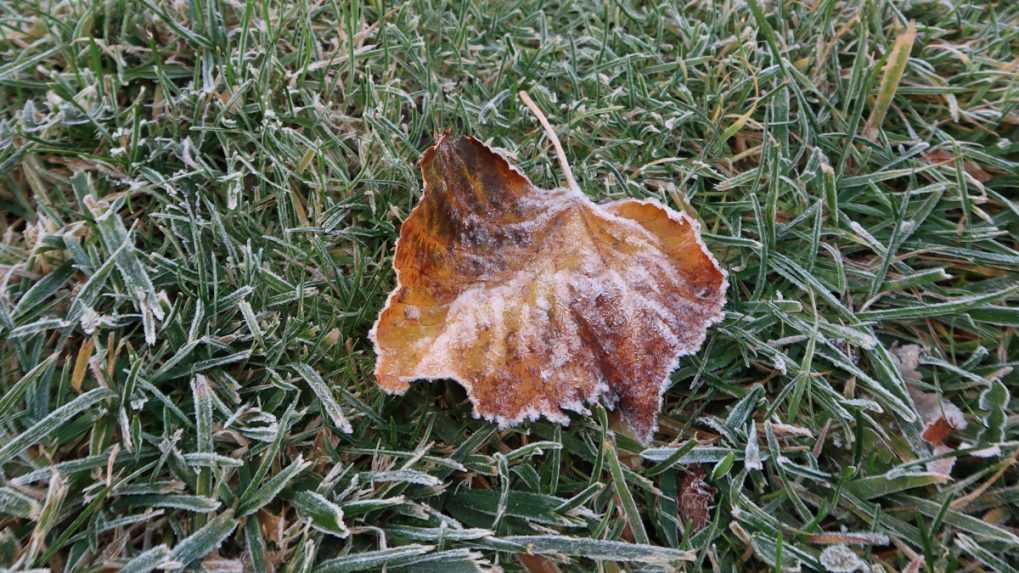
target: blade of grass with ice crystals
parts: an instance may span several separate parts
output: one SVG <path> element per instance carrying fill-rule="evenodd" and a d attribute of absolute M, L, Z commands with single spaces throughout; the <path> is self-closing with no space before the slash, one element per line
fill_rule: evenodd
<path fill-rule="evenodd" d="M 752 414 L 761 398 L 765 393 L 763 385 L 756 384 L 731 408 L 729 414 L 725 420 L 725 424 L 729 429 L 734 430 L 742 428 L 745 424 L 747 420 Z"/>
<path fill-rule="evenodd" d="M 622 468 L 614 444 L 609 440 L 605 440 L 603 447 L 606 453 L 605 457 L 613 480 L 613 486 L 620 501 L 628 524 L 636 542 L 642 544 L 651 543 L 645 530 L 641 515 L 637 507 L 632 494 L 626 484 Z"/>
<path fill-rule="evenodd" d="M 585 524 L 583 517 L 593 517 L 594 513 L 579 507 L 569 515 L 562 515 L 556 511 L 568 500 L 558 497 L 550 496 L 515 490 L 510 490 L 504 514 L 507 517 L 516 517 L 539 524 L 561 527 L 578 527 Z M 463 489 L 450 495 L 447 504 L 459 504 L 474 511 L 494 516 L 498 510 L 499 501 L 501 497 L 500 492 L 489 490 Z M 351 514 L 347 504 L 343 504 L 347 514 Z"/>
<path fill-rule="evenodd" d="M 425 554 L 433 550 L 435 546 L 427 545 L 414 544 L 397 547 L 357 553 L 347 555 L 323 562 L 318 567 L 314 569 L 314 573 L 345 573 L 361 571 L 380 571 L 388 564 L 399 559 Z"/>
<path fill-rule="evenodd" d="M 671 549 L 653 545 L 555 535 L 523 535 L 503 537 L 499 540 L 519 544 L 531 553 L 583 557 L 595 560 L 650 563 L 651 564 L 667 564 L 679 561 L 694 561 L 695 551 Z"/>
<path fill-rule="evenodd" d="M 53 318 L 43 318 L 27 324 L 12 329 L 8 335 L 9 338 L 17 338 L 26 337 L 41 333 L 50 330 L 66 328 L 69 324 L 64 320 Z"/>
<path fill-rule="evenodd" d="M 15 489 L 7 487 L 0 487 L 0 514 L 26 519 L 37 519 L 41 511 L 42 507 L 35 499 Z"/>
<path fill-rule="evenodd" d="M 203 341 L 199 340 L 192 340 L 180 346 L 173 355 L 169 359 L 165 360 L 158 370 L 151 376 L 151 381 L 157 383 L 167 378 L 168 374 L 198 346 Z"/>
<path fill-rule="evenodd" d="M 603 490 L 605 486 L 600 482 L 588 483 L 585 488 L 569 499 L 565 500 L 559 505 L 554 508 L 553 512 L 564 514 L 576 508 L 583 506 L 589 500 Z"/>
<path fill-rule="evenodd" d="M 454 549 L 397 560 L 389 565 L 389 571 L 396 573 L 484 573 L 492 571 L 491 564 L 484 559 L 482 553 L 466 548 Z"/>
<path fill-rule="evenodd" d="M 7 421 L 6 417 L 9 410 L 20 400 L 26 389 L 43 376 L 49 368 L 53 366 L 59 356 L 60 352 L 54 352 L 30 370 L 15 383 L 10 387 L 0 400 L 0 424 L 5 424 Z"/>
<path fill-rule="evenodd" d="M 67 322 L 73 322 L 79 320 L 85 309 L 91 307 L 101 292 L 116 265 L 116 262 L 129 246 L 127 242 L 116 248 L 102 264 L 88 279 L 77 292 L 69 307 Z"/>
<path fill-rule="evenodd" d="M 192 381 L 191 385 L 195 414 L 196 445 L 197 453 L 213 453 L 213 399 L 212 392 L 206 377 L 199 374 Z M 197 474 L 195 490 L 198 495 L 204 497 L 210 496 L 212 492 L 212 477 L 210 468 L 200 468 Z M 205 524 L 205 516 L 200 514 L 195 516 L 195 522 L 198 526 Z"/>
<path fill-rule="evenodd" d="M 959 533 L 956 538 L 955 545 L 963 551 L 969 554 L 979 561 L 991 571 L 1002 573 L 1019 573 L 1019 569 L 1015 568 L 1002 558 L 1002 556 L 984 547 L 977 541 L 968 535 Z"/>
<path fill-rule="evenodd" d="M 299 455 L 296 460 L 287 467 L 272 477 L 256 490 L 242 497 L 238 509 L 238 514 L 243 517 L 251 514 L 273 501 L 292 479 L 309 467 L 312 463 L 304 461 Z"/>
<path fill-rule="evenodd" d="M 1019 328 L 1019 306 L 1010 307 L 995 305 L 987 305 L 968 310 L 966 314 L 975 321 L 992 325 Z"/>
<path fill-rule="evenodd" d="M 944 267 L 935 268 L 918 271 L 908 275 L 903 276 L 899 278 L 886 280 L 882 288 L 883 291 L 890 292 L 906 290 L 912 288 L 923 286 L 929 283 L 947 280 L 953 277 L 947 273 Z"/>
<path fill-rule="evenodd" d="M 279 420 L 276 436 L 272 443 L 266 448 L 261 461 L 258 467 L 240 496 L 243 499 L 252 495 L 269 473 L 276 457 L 282 448 L 284 438 L 286 437 L 294 420 L 295 412 L 293 403 L 284 413 Z"/>
<path fill-rule="evenodd" d="M 48 274 L 36 283 L 19 299 L 12 312 L 12 318 L 16 319 L 24 315 L 29 314 L 60 289 L 70 278 L 75 271 L 70 263 L 65 263 Z"/>
<path fill-rule="evenodd" d="M 846 490 L 862 500 L 869 500 L 879 498 L 890 494 L 907 490 L 931 485 L 944 483 L 951 478 L 942 474 L 922 472 L 890 477 L 885 475 L 871 476 L 854 480 L 845 485 Z"/>
<path fill-rule="evenodd" d="M 204 48 L 211 49 L 215 47 L 214 43 L 202 34 L 196 32 L 177 22 L 172 15 L 165 12 L 157 5 L 148 0 L 142 0 L 142 2 L 153 14 L 157 16 L 180 37 L 186 40 L 195 49 Z"/>
<path fill-rule="evenodd" d="M 1019 547 L 1019 536 L 1006 529 L 958 511 L 950 509 L 944 513 L 943 522 L 981 538 L 1004 543 L 1014 548 Z M 928 517 L 933 518 L 942 512 L 942 504 L 926 499 L 901 494 L 895 497 L 904 505 L 919 512 Z"/>
<path fill-rule="evenodd" d="M 65 476 L 69 476 L 104 466 L 109 463 L 110 455 L 110 450 L 105 453 L 89 456 L 56 464 L 26 473 L 10 480 L 10 483 L 14 485 L 27 485 L 41 481 L 48 480 L 53 472 L 58 472 Z"/>
<path fill-rule="evenodd" d="M 234 530 L 238 524 L 231 511 L 227 511 L 209 522 L 176 545 L 171 552 L 167 561 L 176 563 L 182 568 L 204 557 L 218 548 L 221 544 Z"/>
<path fill-rule="evenodd" d="M 48 415 L 14 438 L 6 442 L 0 449 L 0 466 L 5 464 L 30 446 L 44 440 L 63 425 L 102 401 L 116 395 L 111 390 L 104 388 L 96 388 L 76 398 L 72 401 L 53 411 Z"/>
<path fill-rule="evenodd" d="M 212 427 L 213 421 L 213 405 L 211 391 L 207 378 L 202 375 L 196 375 L 191 385 L 196 421 L 195 427 L 197 434 L 196 446 L 198 453 L 211 453 L 213 449 Z"/>
<path fill-rule="evenodd" d="M 304 363 L 296 363 L 291 366 L 306 382 L 318 399 L 323 409 L 337 430 L 346 433 L 352 433 L 352 428 L 343 413 L 331 390 L 318 373 L 310 366 Z"/>
<path fill-rule="evenodd" d="M 125 507 L 161 508 L 179 509 L 193 513 L 210 513 L 216 511 L 222 505 L 219 501 L 206 496 L 175 494 L 151 494 L 147 495 L 132 495 L 123 497 Z"/>
<path fill-rule="evenodd" d="M 903 194 L 900 199 L 900 203 L 895 223 L 891 236 L 888 241 L 886 250 L 882 255 L 880 264 L 872 279 L 869 291 L 868 298 L 873 298 L 879 293 L 885 281 L 888 269 L 892 264 L 901 243 L 910 228 L 914 223 L 906 219 L 910 196 L 909 194 Z"/>
<path fill-rule="evenodd" d="M 867 322 L 889 320 L 903 320 L 932 318 L 956 314 L 991 301 L 1008 296 L 1019 290 L 1019 285 L 1012 285 L 996 291 L 959 298 L 946 302 L 897 307 L 893 308 L 859 312 L 856 316 L 861 321 Z"/>
<path fill-rule="evenodd" d="M 154 397 L 179 421 L 183 423 L 187 428 L 194 428 L 194 423 L 170 398 L 151 383 L 142 378 L 138 378 L 138 387 Z"/>
<path fill-rule="evenodd" d="M 170 549 L 165 545 L 159 545 L 140 553 L 129 561 L 121 568 L 119 573 L 148 573 L 160 567 L 170 556 Z"/>
<path fill-rule="evenodd" d="M 399 470 L 363 472 L 357 475 L 363 482 L 376 482 L 403 483 L 433 487 L 441 485 L 442 481 L 428 473 L 415 470 L 406 470 Z"/>
<path fill-rule="evenodd" d="M 743 460 L 744 451 L 723 447 L 703 446 L 694 448 L 674 462 L 683 465 L 714 463 L 721 461 L 729 454 L 733 454 L 734 460 L 739 461 Z M 676 452 L 678 448 L 662 447 L 660 448 L 649 448 L 642 451 L 639 456 L 649 461 L 660 462 L 670 459 Z M 686 449 L 682 447 L 678 449 Z"/>
<path fill-rule="evenodd" d="M 89 209 L 95 221 L 106 252 L 110 254 L 122 276 L 127 290 L 135 301 L 137 310 L 142 314 L 146 343 L 151 345 L 156 343 L 156 322 L 163 319 L 164 314 L 159 299 L 149 275 L 134 248 L 130 234 L 116 211 L 119 207 L 119 201 L 115 201 L 112 205 L 97 199 L 91 193 L 91 182 L 87 173 L 81 172 L 72 177 L 72 184 L 84 194 L 84 203 Z"/>
<path fill-rule="evenodd" d="M 191 373 L 202 372 L 208 370 L 239 362 L 243 362 L 249 359 L 252 354 L 252 350 L 248 349 L 224 356 L 196 362 L 191 366 Z"/>
<path fill-rule="evenodd" d="M 244 526 L 244 534 L 246 551 L 253 571 L 257 573 L 267 573 L 269 568 L 266 562 L 267 552 L 262 533 L 261 523 L 256 519 L 248 519 Z"/>
<path fill-rule="evenodd" d="M 653 477 L 665 472 L 677 465 L 682 463 L 682 459 L 688 454 L 693 451 L 698 442 L 692 439 L 685 442 L 673 450 L 668 456 L 646 471 L 645 474 L 648 477 Z"/>
<path fill-rule="evenodd" d="M 403 495 L 394 497 L 358 500 L 344 503 L 341 506 L 344 512 L 345 516 L 354 516 L 366 514 L 372 511 L 389 508 L 393 508 L 407 504 L 407 500 Z"/>
<path fill-rule="evenodd" d="M 505 456 L 500 452 L 496 452 L 493 456 L 496 462 L 497 471 L 499 478 L 499 498 L 495 515 L 490 526 L 493 530 L 498 530 L 508 505 L 511 479 L 509 474 L 508 463 Z"/>
<path fill-rule="evenodd" d="M 445 527 L 428 528 L 408 526 L 398 526 L 385 529 L 387 533 L 409 541 L 430 542 L 475 540 L 493 536 L 495 532 L 491 530 L 478 528 L 460 529 Z"/>
<path fill-rule="evenodd" d="M 343 509 L 319 493 L 308 491 L 303 491 L 295 494 L 293 500 L 298 512 L 309 519 L 313 528 L 328 534 L 341 538 L 345 538 L 349 535 L 349 531 L 343 520 L 344 516 Z"/>
<path fill-rule="evenodd" d="M 542 475 L 542 491 L 546 493 L 553 494 L 559 489 L 560 477 L 563 453 L 562 450 L 562 427 L 557 424 L 553 431 L 553 439 L 551 443 L 556 444 L 557 447 L 552 448 L 551 453 L 544 463 L 541 471 Z"/>
<path fill-rule="evenodd" d="M 506 453 L 505 456 L 508 462 L 536 455 L 542 455 L 546 450 L 553 451 L 562 449 L 562 444 L 558 442 L 548 441 L 535 441 Z"/>
<path fill-rule="evenodd" d="M 22 60 L 20 56 L 24 56 L 26 52 L 22 50 L 19 57 L 5 65 L 0 66 L 0 80 L 7 80 L 12 79 L 19 73 L 24 70 L 29 69 L 46 60 L 62 49 L 60 46 L 57 46 L 31 56 L 26 56 Z"/>

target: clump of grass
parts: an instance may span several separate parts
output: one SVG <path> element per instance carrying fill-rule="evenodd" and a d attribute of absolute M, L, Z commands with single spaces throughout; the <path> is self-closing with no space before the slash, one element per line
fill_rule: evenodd
<path fill-rule="evenodd" d="M 169 567 L 232 571 L 540 571 L 820 569 L 852 553 L 874 570 L 1015 569 L 1019 548 L 1015 527 L 1017 342 L 1019 106 L 1019 5 L 1008 1 L 972 6 L 919 2 L 719 4 L 519 2 L 496 10 L 478 3 L 18 2 L 0 4 L 0 428 L 0 567 L 144 571 Z M 414 161 L 440 129 L 470 132 L 516 155 L 522 168 L 547 187 L 557 179 L 557 164 L 539 127 L 513 95 L 525 88 L 555 124 L 582 190 L 599 198 L 652 196 L 697 214 L 732 283 L 726 317 L 700 352 L 675 371 L 655 443 L 646 448 L 613 431 L 603 411 L 563 428 L 542 421 L 504 432 L 471 418 L 462 391 L 448 383 L 418 385 L 404 398 L 385 397 L 374 387 L 368 329 L 393 281 L 389 260 L 398 227 L 421 191 Z M 931 449 L 910 393 L 929 392 L 960 407 L 969 425 L 949 438 L 952 453 Z M 692 472 L 715 494 L 708 524 L 696 530 L 683 515 L 681 483 Z M 902 376 L 895 353 L 909 343 L 924 348 L 914 379 Z M 950 480 L 927 470 L 927 462 L 956 456 Z M 912 50 L 896 49 L 898 34 L 915 20 Z"/>

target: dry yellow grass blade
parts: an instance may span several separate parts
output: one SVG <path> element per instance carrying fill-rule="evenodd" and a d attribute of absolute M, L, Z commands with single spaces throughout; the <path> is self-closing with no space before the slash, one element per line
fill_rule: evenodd
<path fill-rule="evenodd" d="M 912 47 L 917 34 L 915 22 L 911 21 L 903 32 L 898 35 L 892 50 L 888 57 L 881 82 L 877 99 L 863 131 L 865 137 L 871 140 L 875 139 L 893 99 L 905 70 Z"/>
<path fill-rule="evenodd" d="M 82 384 L 85 376 L 89 360 L 91 357 L 95 346 L 95 342 L 93 338 L 89 337 L 84 342 L 80 348 L 77 355 L 71 379 L 71 386 L 75 391 L 80 393 Z"/>

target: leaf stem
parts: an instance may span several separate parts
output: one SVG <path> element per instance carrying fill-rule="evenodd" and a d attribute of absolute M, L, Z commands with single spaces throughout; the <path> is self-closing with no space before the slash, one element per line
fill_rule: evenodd
<path fill-rule="evenodd" d="M 562 146 L 558 138 L 551 125 L 542 111 L 530 97 L 525 90 L 518 91 L 518 96 L 536 117 L 543 127 L 552 144 L 555 149 L 561 168 L 564 173 L 568 185 L 571 189 L 579 191 L 580 189 L 575 179 Z"/>

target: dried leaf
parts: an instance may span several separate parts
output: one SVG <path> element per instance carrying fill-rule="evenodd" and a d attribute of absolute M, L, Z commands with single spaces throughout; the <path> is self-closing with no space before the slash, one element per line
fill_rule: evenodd
<path fill-rule="evenodd" d="M 922 436 L 925 441 L 934 446 L 942 445 L 951 434 L 953 430 L 965 429 L 967 424 L 961 411 L 957 406 L 934 393 L 925 392 L 909 386 L 908 391 L 924 424 Z M 918 382 L 923 378 L 918 370 L 922 351 L 920 346 L 911 344 L 894 348 L 892 354 L 894 360 L 904 380 L 913 383 Z"/>
<path fill-rule="evenodd" d="M 704 480 L 705 471 L 701 465 L 695 465 L 690 467 L 689 471 L 684 475 L 679 487 L 679 502 L 680 517 L 682 522 L 692 521 L 694 531 L 702 529 L 710 522 L 713 503 L 716 490 Z"/>
<path fill-rule="evenodd" d="M 600 400 L 611 406 L 618 402 L 627 423 L 641 439 L 647 439 L 655 427 L 663 390 L 680 357 L 698 350 L 709 326 L 721 320 L 727 283 L 725 273 L 700 241 L 698 223 L 651 200 L 626 200 L 597 205 L 576 189 L 539 190 L 507 161 L 476 139 L 442 137 L 419 160 L 424 180 L 424 196 L 402 226 L 394 261 L 399 280 L 371 332 L 377 356 L 376 382 L 388 393 L 403 393 L 415 379 L 454 379 L 466 388 L 476 415 L 507 425 L 541 417 L 567 424 L 566 409 L 586 413 L 586 404 Z"/>

